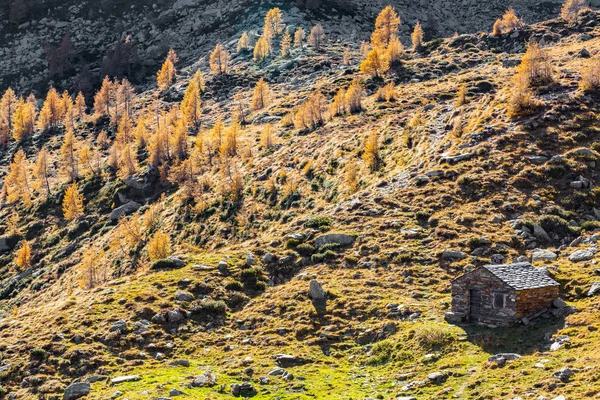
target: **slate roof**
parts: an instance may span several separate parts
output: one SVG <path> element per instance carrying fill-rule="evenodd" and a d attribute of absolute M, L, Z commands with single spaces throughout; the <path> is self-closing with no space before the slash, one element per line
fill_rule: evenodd
<path fill-rule="evenodd" d="M 548 276 L 545 272 L 534 267 L 529 263 L 526 262 L 522 263 L 494 265 L 489 265 L 482 267 L 484 268 L 508 285 L 516 290 L 520 290 L 533 289 L 551 286 L 560 286 L 557 282 Z"/>

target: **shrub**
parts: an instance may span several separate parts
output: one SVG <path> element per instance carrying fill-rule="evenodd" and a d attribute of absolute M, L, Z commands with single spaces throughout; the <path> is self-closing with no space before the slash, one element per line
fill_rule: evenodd
<path fill-rule="evenodd" d="M 528 85 L 528 81 L 524 75 L 519 73 L 520 74 L 515 75 L 511 93 L 508 103 L 508 116 L 512 118 L 529 115 L 535 112 L 535 111 L 541 104 L 534 98 L 533 93 Z"/>
<path fill-rule="evenodd" d="M 332 224 L 332 222 L 329 217 L 323 216 L 317 216 L 305 222 L 304 226 L 307 228 L 323 230 L 325 228 L 330 228 Z"/>
<path fill-rule="evenodd" d="M 238 281 L 233 280 L 229 280 L 224 283 L 224 287 L 228 290 L 235 291 L 243 291 L 243 287 L 241 283 Z"/>
<path fill-rule="evenodd" d="M 552 70 L 552 61 L 548 51 L 540 46 L 538 42 L 529 42 L 527 46 L 526 52 L 520 64 L 517 68 L 517 72 L 523 76 L 527 85 L 547 84 L 553 81 Z"/>
<path fill-rule="evenodd" d="M 304 244 L 299 244 L 296 248 L 296 250 L 301 256 L 306 257 L 310 256 L 315 253 L 315 248 L 313 245 L 306 243 L 302 243 Z"/>
<path fill-rule="evenodd" d="M 392 341 L 388 340 L 383 340 L 373 345 L 370 355 L 367 361 L 367 365 L 379 365 L 384 364 L 390 360 L 394 351 L 394 345 Z"/>
<path fill-rule="evenodd" d="M 31 350 L 30 355 L 31 359 L 34 360 L 41 361 L 45 359 L 47 354 L 46 351 L 41 348 L 35 348 Z"/>
<path fill-rule="evenodd" d="M 227 310 L 227 306 L 225 302 L 221 300 L 207 300 L 205 301 L 196 301 L 191 304 L 190 311 L 193 316 L 221 316 L 226 314 Z"/>
<path fill-rule="evenodd" d="M 581 77 L 579 85 L 580 89 L 587 92 L 596 91 L 600 90 L 600 63 L 598 59 L 592 59 L 587 62 L 582 71 Z"/>
<path fill-rule="evenodd" d="M 547 232 L 552 232 L 557 234 L 560 236 L 575 235 L 579 235 L 579 230 L 577 227 L 571 226 L 569 224 L 566 220 L 558 216 L 552 215 L 542 215 L 538 220 L 538 224 Z"/>
<path fill-rule="evenodd" d="M 429 324 L 427 325 L 420 325 L 415 329 L 413 338 L 420 347 L 427 350 L 439 349 L 449 344 L 456 339 L 449 327 L 435 324 Z"/>
<path fill-rule="evenodd" d="M 596 221 L 585 221 L 585 222 L 581 224 L 581 230 L 586 231 L 593 231 L 597 229 L 600 229 L 600 222 Z"/>

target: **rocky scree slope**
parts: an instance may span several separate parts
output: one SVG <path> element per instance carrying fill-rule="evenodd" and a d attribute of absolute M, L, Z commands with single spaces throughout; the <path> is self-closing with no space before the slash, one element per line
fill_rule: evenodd
<path fill-rule="evenodd" d="M 10 86 L 19 91 L 33 90 L 43 94 L 51 83 L 61 89 L 78 89 L 91 96 L 105 74 L 126 76 L 132 81 L 142 85 L 147 77 L 152 78 L 169 48 L 174 48 L 185 62 L 191 62 L 203 55 L 217 43 L 245 30 L 255 31 L 261 28 L 263 15 L 269 9 L 278 5 L 287 13 L 289 24 L 293 26 L 323 23 L 331 38 L 352 38 L 356 41 L 368 39 L 374 17 L 388 3 L 395 6 L 404 22 L 400 29 L 403 39 L 408 42 L 411 31 L 417 21 L 422 21 L 428 38 L 492 29 L 490 24 L 509 7 L 514 7 L 527 23 L 535 22 L 557 15 L 560 5 L 558 0 L 540 3 L 528 0 L 483 2 L 474 0 L 467 1 L 419 2 L 408 1 L 370 2 L 355 0 L 344 2 L 327 0 L 303 2 L 258 2 L 241 0 L 204 2 L 187 0 L 135 1 L 116 2 L 109 0 L 103 2 L 71 1 L 33 3 L 19 1 L 0 9 L 0 20 L 5 21 L 0 27 L 0 90 Z M 61 49 L 65 35 L 69 35 L 70 41 Z M 56 51 L 65 53 L 56 58 Z"/>
<path fill-rule="evenodd" d="M 397 85 L 398 101 L 376 102 L 373 93 L 382 83 L 361 77 L 357 67 L 360 56 L 354 44 L 351 67 L 342 64 L 343 43 L 329 43 L 321 53 L 308 50 L 289 61 L 276 60 L 259 68 L 244 56 L 235 57 L 232 76 L 226 82 L 208 79 L 203 126 L 210 126 L 218 116 L 230 116 L 232 94 L 242 88 L 248 98 L 255 81 L 265 75 L 276 97 L 268 109 L 252 115 L 242 138 L 254 156 L 239 164 L 248 188 L 241 211 L 231 220 L 228 205 L 213 201 L 212 212 L 196 214 L 177 204 L 176 187 L 160 187 L 166 197 L 142 196 L 139 201 L 162 205 L 161 224 L 173 236 L 175 258 L 153 270 L 137 270 L 125 265 L 126 256 L 112 262 L 114 280 L 89 292 L 76 287 L 78 261 L 92 243 L 109 242 L 115 228 L 108 220 L 110 211 L 131 193 L 132 182 L 85 183 L 88 215 L 76 228 L 60 222 L 57 203 L 22 219 L 19 226 L 34 248 L 34 269 L 16 275 L 9 241 L 2 259 L 3 318 L 0 322 L 0 373 L 3 395 L 15 398 L 64 396 L 76 388 L 90 392 L 88 398 L 126 397 L 131 399 L 174 396 L 181 392 L 197 397 L 228 398 L 234 395 L 289 398 L 405 397 L 430 398 L 511 398 L 529 396 L 588 398 L 600 393 L 599 378 L 597 270 L 598 192 L 593 186 L 598 174 L 598 110 L 596 98 L 577 89 L 585 57 L 600 55 L 600 14 L 587 12 L 574 25 L 557 20 L 529 26 L 516 34 L 498 38 L 481 33 L 428 43 L 422 53 L 408 52 L 402 67 L 389 76 Z M 561 284 L 561 295 L 575 310 L 561 307 L 526 326 L 494 330 L 448 324 L 442 320 L 449 303 L 449 281 L 466 269 L 485 263 L 497 253 L 509 260 L 525 257 L 546 268 Z M 301 134 L 282 126 L 274 151 L 262 153 L 255 140 L 265 121 L 277 121 L 315 89 L 330 97 L 357 76 L 365 81 L 364 111 L 356 115 L 333 118 L 317 130 Z M 554 61 L 555 82 L 534 92 L 542 104 L 535 115 L 510 120 L 505 111 L 515 59 L 528 39 L 545 40 Z M 361 167 L 359 193 L 347 195 L 343 175 L 349 161 L 360 162 L 365 132 L 381 131 L 382 166 L 373 173 Z M 297 188 L 286 196 L 281 188 L 273 199 L 262 189 L 266 176 L 297 176 Z M 184 71 L 163 100 L 180 99 L 191 71 Z M 467 104 L 456 106 L 456 91 L 467 83 Z M 141 104 L 157 95 L 153 90 L 137 96 Z M 85 138 L 95 127 L 82 127 L 77 133 Z M 39 136 L 33 140 L 51 143 L 59 138 Z M 218 171 L 208 170 L 204 173 L 218 181 Z M 1 221 L 7 221 L 11 210 L 4 209 Z"/>

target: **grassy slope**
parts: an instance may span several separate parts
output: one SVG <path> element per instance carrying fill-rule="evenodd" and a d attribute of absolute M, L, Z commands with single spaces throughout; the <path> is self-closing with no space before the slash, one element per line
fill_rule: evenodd
<path fill-rule="evenodd" d="M 572 156 L 564 174 L 548 182 L 546 166 L 531 165 L 526 156 L 542 152 L 561 154 L 596 142 L 597 107 L 576 89 L 581 59 L 572 56 L 584 47 L 596 54 L 600 45 L 597 37 L 583 43 L 568 35 L 552 49 L 558 85 L 537 92 L 546 103 L 538 116 L 513 122 L 505 116 L 506 87 L 513 72 L 500 66 L 501 55 L 467 46 L 455 50 L 444 45 L 427 58 L 416 57 L 406 62 L 406 69 L 417 76 L 428 72 L 441 77 L 398 85 L 400 102 L 379 105 L 370 96 L 361 115 L 334 119 L 314 133 L 300 136 L 282 129 L 281 148 L 271 155 L 261 154 L 254 143 L 260 126 L 249 126 L 244 137 L 256 156 L 240 165 L 248 175 L 269 168 L 298 175 L 303 200 L 311 199 L 311 208 L 280 209 L 283 219 L 268 218 L 269 204 L 249 195 L 245 207 L 252 208 L 256 223 L 246 228 L 250 239 L 234 236 L 218 254 L 203 255 L 182 243 L 176 251 L 190 257 L 187 267 L 175 271 L 155 272 L 141 271 L 88 292 L 77 289 L 71 293 L 66 289 L 77 276 L 71 269 L 40 293 L 23 292 L 18 310 L 0 322 L 0 343 L 6 343 L 1 359 L 16 366 L 5 384 L 21 398 L 32 396 L 30 388 L 19 388 L 23 371 L 32 370 L 43 382 L 37 390 L 57 393 L 76 376 L 102 373 L 112 376 L 140 373 L 142 381 L 112 387 L 103 383 L 94 383 L 91 398 L 104 399 L 119 389 L 130 399 L 166 396 L 171 388 L 183 386 L 206 367 L 218 375 L 219 384 L 215 388 L 181 389 L 195 398 L 230 398 L 219 386 L 242 381 L 245 375 L 244 357 L 251 356 L 252 378 L 260 398 L 313 398 L 338 399 L 371 397 L 392 398 L 403 393 L 401 387 L 434 371 L 448 371 L 450 377 L 442 385 L 430 385 L 405 392 L 420 398 L 510 398 L 529 394 L 586 398 L 598 394 L 598 301 L 581 297 L 594 280 L 594 261 L 572 265 L 565 259 L 570 250 L 561 253 L 556 277 L 563 285 L 563 296 L 581 311 L 562 320 L 540 320 L 529 326 L 495 330 L 447 325 L 441 318 L 449 300 L 449 280 L 467 264 L 486 262 L 486 257 L 449 264 L 438 261 L 439 250 L 450 248 L 469 249 L 469 239 L 487 236 L 495 245 L 488 253 L 502 252 L 509 256 L 528 253 L 522 248 L 504 249 L 497 244 L 514 244 L 512 229 L 506 223 L 492 224 L 492 215 L 511 215 L 501 207 L 509 203 L 527 219 L 535 222 L 553 204 L 595 204 L 594 193 L 576 193 L 567 184 L 581 172 L 592 178 L 596 171 Z M 131 334 L 105 340 L 110 325 L 118 319 L 135 320 L 138 308 L 149 306 L 155 311 L 174 304 L 173 296 L 183 278 L 206 283 L 216 291 L 211 296 L 232 296 L 222 286 L 224 278 L 213 272 L 195 272 L 190 266 L 199 262 L 214 265 L 226 256 L 241 266 L 247 250 L 286 251 L 272 241 L 294 231 L 304 231 L 303 222 L 315 215 L 329 215 L 333 221 L 332 231 L 354 231 L 361 236 L 355 248 L 341 253 L 333 263 L 304 267 L 302 274 L 255 297 L 244 308 L 229 313 L 224 325 L 187 323 L 175 333 L 155 327 L 143 341 Z M 360 154 L 364 134 L 373 128 L 382 132 L 384 166 L 374 175 L 361 170 L 362 190 L 355 196 L 361 204 L 354 208 L 343 202 L 349 197 L 339 193 L 330 205 L 325 184 L 313 191 L 300 166 L 311 158 L 317 174 L 340 189 L 344 163 Z M 341 81 L 350 81 L 353 76 L 342 76 L 340 69 L 309 74 L 297 69 L 301 82 L 271 84 L 277 100 L 268 112 L 276 114 L 296 103 L 314 87 L 334 92 Z M 398 321 L 398 333 L 372 346 L 359 345 L 350 337 L 381 328 L 389 319 L 386 304 L 398 303 L 423 314 L 417 321 Z M 275 366 L 272 355 L 285 352 L 314 360 L 305 366 L 288 368 L 296 377 L 291 383 L 274 376 L 262 387 L 257 380 Z M 326 317 L 317 317 L 306 295 L 310 277 L 316 277 L 333 296 Z M 449 172 L 448 178 L 437 179 L 422 187 L 415 186 L 409 174 L 439 169 Z M 486 364 L 487 356 L 499 352 L 518 352 L 525 357 L 502 368 Z M 470 82 L 470 102 L 456 111 L 452 97 L 461 81 Z M 570 345 L 555 352 L 547 352 L 546 333 L 571 336 Z M 570 383 L 562 384 L 550 375 L 564 365 L 578 369 Z M 439 161 L 442 153 L 454 155 L 469 151 L 476 156 L 453 166 Z M 463 111 L 465 124 L 461 137 L 452 136 L 447 126 Z M 311 56 L 309 65 L 327 59 L 339 60 L 341 48 L 332 47 L 324 54 Z M 476 82 L 487 81 L 497 88 L 494 95 L 475 94 Z M 530 122 L 554 111 L 565 118 L 533 127 Z M 206 100 L 207 115 L 227 111 L 227 105 Z M 447 74 L 437 67 L 449 59 L 463 67 Z M 425 121 L 414 128 L 406 127 L 417 109 Z M 168 366 L 169 361 L 184 358 L 191 360 L 190 368 Z M 401 228 L 420 227 L 416 238 L 407 237 Z M 215 233 L 223 223 L 213 219 L 204 223 Z M 261 75 L 259 71 L 243 62 L 235 68 Z M 35 361 L 36 348 L 44 348 L 44 362 Z M 69 339 L 81 333 L 87 340 L 77 345 Z M 217 235 L 210 232 L 208 249 L 216 247 Z M 407 134 L 418 143 L 411 149 L 405 148 Z M 374 262 L 374 268 L 359 267 L 355 260 Z M 156 349 L 166 354 L 166 360 L 153 360 Z M 278 335 L 276 328 L 287 328 L 287 336 Z M 549 360 L 544 368 L 534 367 L 541 360 Z M 177 214 L 171 211 L 165 222 L 166 226 Z M 402 273 L 412 274 L 412 281 L 406 281 Z M 430 218 L 417 219 L 419 210 Z M 341 160 L 332 170 L 331 159 Z M 241 330 L 239 325 L 250 325 L 253 329 Z M 53 338 L 60 331 L 66 339 Z M 542 206 L 532 199 L 538 194 Z M 425 354 L 436 354 L 432 361 Z"/>

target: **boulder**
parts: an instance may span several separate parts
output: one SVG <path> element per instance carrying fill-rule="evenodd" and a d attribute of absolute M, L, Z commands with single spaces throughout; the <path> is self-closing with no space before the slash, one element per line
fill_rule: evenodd
<path fill-rule="evenodd" d="M 458 260 L 462 260 L 468 257 L 469 256 L 465 253 L 460 251 L 454 250 L 444 250 L 441 255 L 442 259 L 447 261 Z"/>
<path fill-rule="evenodd" d="M 247 382 L 245 382 L 241 384 L 232 384 L 231 387 L 231 391 L 233 396 L 238 396 L 251 397 L 255 395 L 256 391 L 251 383 Z"/>
<path fill-rule="evenodd" d="M 276 357 L 276 362 L 278 366 L 282 368 L 286 368 L 303 365 L 309 363 L 310 361 L 306 359 L 299 357 L 291 355 L 285 354 L 277 354 Z"/>
<path fill-rule="evenodd" d="M 587 293 L 588 298 L 589 297 L 594 296 L 598 294 L 600 294 L 600 282 L 594 282 L 591 286 Z"/>
<path fill-rule="evenodd" d="M 533 228 L 533 235 L 539 240 L 545 242 L 551 242 L 551 238 L 550 237 L 547 233 L 541 226 L 536 224 Z"/>
<path fill-rule="evenodd" d="M 336 244 L 345 247 L 349 247 L 354 245 L 356 238 L 356 236 L 338 233 L 330 233 L 332 234 L 327 234 L 319 236 L 315 239 L 315 243 L 317 247 L 321 247 L 325 245 L 332 244 Z"/>
<path fill-rule="evenodd" d="M 563 382 L 568 382 L 570 379 L 574 374 L 574 372 L 570 369 L 566 367 L 554 372 L 553 377 L 557 378 Z"/>
<path fill-rule="evenodd" d="M 156 261 L 151 267 L 152 270 L 162 270 L 175 269 L 182 268 L 185 264 L 185 262 L 179 258 L 174 256 L 171 256 L 164 259 Z"/>
<path fill-rule="evenodd" d="M 508 361 L 513 361 L 518 359 L 522 357 L 521 355 L 514 353 L 500 353 L 495 355 L 488 357 L 488 361 L 490 362 L 494 362 L 501 366 L 505 364 Z"/>
<path fill-rule="evenodd" d="M 593 247 L 591 247 L 587 249 L 578 250 L 572 253 L 569 257 L 569 261 L 574 262 L 578 262 L 591 260 L 594 256 L 597 250 L 597 248 Z"/>
<path fill-rule="evenodd" d="M 179 291 L 178 291 L 175 296 L 176 300 L 179 301 L 186 302 L 190 302 L 194 300 L 195 299 L 193 295 L 187 292 Z"/>
<path fill-rule="evenodd" d="M 122 217 L 123 216 L 128 215 L 138 210 L 141 206 L 139 203 L 132 201 L 129 202 L 121 206 L 114 209 L 111 213 L 109 217 L 110 221 L 115 221 Z"/>
<path fill-rule="evenodd" d="M 311 280 L 309 284 L 308 296 L 311 300 L 318 314 L 324 314 L 326 311 L 326 306 L 327 300 L 326 293 L 319 282 L 315 280 Z"/>
<path fill-rule="evenodd" d="M 435 372 L 427 375 L 427 379 L 433 383 L 434 383 L 438 384 L 443 382 L 447 379 L 447 375 L 445 373 L 441 372 Z"/>
<path fill-rule="evenodd" d="M 545 249 L 534 249 L 532 252 L 532 261 L 553 261 L 557 259 L 558 258 L 557 254 L 549 250 Z"/>
<path fill-rule="evenodd" d="M 76 382 L 69 385 L 65 390 L 63 396 L 63 400 L 75 400 L 85 396 L 89 394 L 91 389 L 89 382 Z"/>

